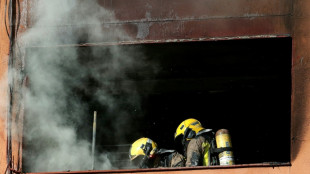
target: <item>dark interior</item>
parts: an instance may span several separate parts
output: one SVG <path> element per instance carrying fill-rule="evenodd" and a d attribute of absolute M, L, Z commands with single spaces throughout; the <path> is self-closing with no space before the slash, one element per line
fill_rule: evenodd
<path fill-rule="evenodd" d="M 112 155 L 118 154 L 120 158 L 114 160 L 116 168 L 127 168 L 129 144 L 142 136 L 152 138 L 161 148 L 176 149 L 173 137 L 177 126 L 184 120 L 188 118 L 197 118 L 205 128 L 216 130 L 224 128 L 230 130 L 236 164 L 246 164 L 270 162 L 290 162 L 290 123 L 291 101 L 291 51 L 292 43 L 291 38 L 270 38 L 268 39 L 252 39 L 217 41 L 173 43 L 164 43 L 133 45 L 120 45 L 122 50 L 141 50 L 144 56 L 142 61 L 146 63 L 142 66 L 126 70 L 124 78 L 105 79 L 114 82 L 114 90 L 111 90 L 111 95 L 119 105 L 115 109 L 110 109 L 98 102 L 92 92 L 84 92 L 86 87 L 90 91 L 103 87 L 95 80 L 91 78 L 86 78 L 84 87 L 75 87 L 75 93 L 84 102 L 88 104 L 86 109 L 90 116 L 95 109 L 98 113 L 97 142 L 96 148 L 98 152 L 110 151 Z M 78 47 L 80 59 L 85 65 L 89 59 L 90 50 L 94 49 L 108 57 L 106 50 L 113 46 L 100 46 L 96 47 Z M 92 123 L 92 117 L 88 117 L 83 124 L 77 126 L 81 138 L 91 141 Z M 115 122 L 121 121 L 124 117 L 128 123 L 120 127 L 113 126 Z M 118 86 L 125 86 L 129 84 L 128 91 L 117 90 Z M 138 96 L 140 102 L 131 102 L 132 95 Z M 136 92 L 129 92 L 133 85 Z M 118 134 L 122 134 L 121 139 L 115 138 Z M 123 112 L 115 114 L 116 109 Z M 140 61 L 138 56 L 134 61 Z"/>

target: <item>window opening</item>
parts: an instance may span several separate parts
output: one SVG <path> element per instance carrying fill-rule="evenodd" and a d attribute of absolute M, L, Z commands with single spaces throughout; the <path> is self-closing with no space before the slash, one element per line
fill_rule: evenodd
<path fill-rule="evenodd" d="M 61 55 L 60 62 L 52 61 L 59 66 L 63 66 L 61 73 L 69 75 L 61 79 L 66 81 L 68 89 L 58 89 L 64 90 L 70 94 L 61 99 L 67 116 L 61 126 L 71 125 L 76 132 L 77 139 L 91 142 L 93 112 L 97 111 L 97 123 L 96 154 L 106 154 L 101 157 L 110 162 L 110 169 L 127 169 L 132 168 L 128 159 L 129 145 L 141 137 L 148 137 L 154 140 L 161 148 L 176 149 L 173 138 L 174 133 L 178 125 L 184 120 L 192 117 L 198 119 L 204 127 L 216 130 L 224 128 L 230 131 L 236 164 L 249 164 L 271 162 L 285 163 L 290 161 L 290 127 L 291 83 L 291 38 L 274 38 L 272 39 L 257 39 L 177 43 L 147 44 L 90 47 L 28 48 L 27 53 L 27 69 L 45 71 L 49 71 L 53 76 L 53 70 L 41 66 L 34 68 L 30 68 L 42 56 L 51 51 Z M 46 152 L 46 148 L 50 148 L 52 142 L 47 138 L 26 136 L 34 132 L 33 126 L 43 126 L 41 121 L 34 125 L 26 113 L 25 124 L 25 134 L 23 154 L 23 169 L 28 173 L 34 163 L 34 157 Z M 119 57 L 113 55 L 113 49 L 119 49 L 123 50 L 122 56 L 129 54 L 134 58 L 112 67 L 111 60 Z M 123 76 L 114 75 L 108 76 L 109 68 L 125 68 L 115 73 L 123 73 Z M 81 103 L 79 112 L 71 103 L 72 96 Z M 109 100 L 101 96 L 100 90 L 104 91 Z M 85 68 L 86 75 L 76 71 Z M 71 55 L 70 50 L 75 50 L 78 55 Z M 71 64 L 76 64 L 79 68 L 70 68 Z M 77 56 L 77 60 L 72 60 L 69 56 Z M 30 91 L 33 82 L 30 76 Z M 34 90 L 35 95 L 40 91 Z M 76 115 L 82 116 L 77 120 Z M 96 71 L 90 71 L 96 67 Z"/>

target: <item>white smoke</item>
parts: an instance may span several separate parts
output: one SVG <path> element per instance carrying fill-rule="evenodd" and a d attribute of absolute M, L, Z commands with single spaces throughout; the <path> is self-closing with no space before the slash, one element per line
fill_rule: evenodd
<path fill-rule="evenodd" d="M 82 101 L 76 94 L 76 88 L 90 96 L 95 97 L 96 101 L 106 108 L 108 115 L 97 115 L 109 118 L 105 120 L 112 120 L 109 131 L 97 138 L 113 138 L 115 142 L 123 142 L 124 137 L 130 132 L 132 119 L 127 112 L 119 107 L 119 101 L 131 103 L 137 107 L 133 110 L 139 111 L 139 96 L 136 90 L 135 84 L 130 81 L 126 83 L 119 83 L 111 82 L 111 79 L 125 79 L 127 71 L 146 66 L 142 53 L 135 48 L 127 49 L 117 46 L 88 48 L 92 50 L 85 53 L 80 47 L 58 47 L 54 45 L 71 44 L 76 44 L 80 42 L 89 42 L 107 40 L 117 40 L 129 38 L 122 30 L 113 30 L 112 34 L 102 26 L 103 22 L 116 21 L 112 12 L 102 7 L 94 0 L 55 0 L 49 1 L 41 0 L 29 1 L 31 13 L 29 27 L 23 36 L 21 42 L 27 46 L 25 62 L 27 75 L 30 79 L 29 87 L 26 91 L 25 99 L 26 123 L 24 136 L 27 143 L 24 149 L 24 163 L 29 171 L 33 172 L 48 171 L 87 170 L 91 169 L 91 144 L 89 140 L 81 138 L 78 133 L 78 126 L 83 125 L 86 118 L 92 117 L 87 111 L 88 104 Z M 112 169 L 114 168 L 106 154 L 96 154 L 96 170 Z M 112 96 L 116 93 L 131 94 L 126 98 L 119 100 Z M 84 85 L 91 78 L 96 84 L 94 88 L 90 85 Z M 118 112 L 113 114 L 117 110 Z"/>

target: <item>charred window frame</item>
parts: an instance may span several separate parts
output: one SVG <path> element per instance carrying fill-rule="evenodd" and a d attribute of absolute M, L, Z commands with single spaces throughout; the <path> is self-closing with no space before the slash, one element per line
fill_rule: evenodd
<path fill-rule="evenodd" d="M 244 167 L 244 163 L 254 166 L 269 166 L 273 164 L 287 165 L 290 161 L 290 126 L 291 104 L 291 49 L 292 45 L 291 38 L 269 38 L 263 39 L 228 40 L 220 41 L 172 43 L 125 45 L 119 45 L 119 47 L 130 48 L 138 47 L 157 68 L 151 69 L 127 70 L 127 79 L 116 79 L 121 83 L 134 83 L 140 95 L 140 106 L 131 105 L 125 101 L 120 108 L 129 109 L 129 115 L 134 115 L 133 108 L 140 107 L 141 113 L 140 117 L 135 117 L 135 132 L 120 144 L 127 145 L 142 136 L 151 137 L 160 147 L 175 149 L 173 135 L 176 128 L 184 119 L 191 117 L 198 119 L 204 127 L 216 130 L 223 128 L 228 129 L 231 133 L 236 163 L 235 167 Z M 105 138 L 100 139 L 100 132 L 103 136 L 105 131 L 99 128 L 97 136 L 98 151 L 103 152 L 109 148 L 117 154 L 119 142 L 115 140 L 109 141 Z M 98 113 L 105 111 L 98 102 L 94 101 L 91 96 L 83 92 L 77 87 L 76 94 L 80 99 L 87 103 L 91 103 L 88 108 L 89 113 L 99 109 Z M 87 79 L 86 88 L 96 88 L 98 83 L 92 79 Z M 81 53 L 87 55 L 90 47 L 76 47 Z M 91 132 L 91 128 L 82 126 L 78 129 Z M 114 94 L 117 99 L 124 97 L 122 93 Z M 97 120 L 104 123 L 109 127 L 109 120 Z M 114 46 L 98 46 L 98 50 Z M 24 148 L 29 146 L 26 139 Z M 71 48 L 59 48 L 64 51 Z M 92 118 L 86 121 L 91 124 Z M 117 159 L 114 165 L 120 164 Z M 205 169 L 205 167 L 199 167 L 196 169 Z M 171 170 L 184 170 L 182 169 L 167 169 Z M 119 157 L 125 158 L 128 154 Z M 27 162 L 27 157 L 22 160 Z"/>

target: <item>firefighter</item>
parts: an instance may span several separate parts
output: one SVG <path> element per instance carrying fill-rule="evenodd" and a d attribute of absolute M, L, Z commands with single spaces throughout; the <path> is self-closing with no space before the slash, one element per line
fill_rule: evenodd
<path fill-rule="evenodd" d="M 177 128 L 174 137 L 176 143 L 182 144 L 183 150 L 184 155 L 186 159 L 186 164 L 185 162 L 186 167 L 197 166 L 203 166 L 218 165 L 218 156 L 212 153 L 212 149 L 216 148 L 214 136 L 214 132 L 210 129 L 206 129 L 202 127 L 201 123 L 197 120 L 192 118 L 189 118 L 182 122 Z"/>
<path fill-rule="evenodd" d="M 136 166 L 140 168 L 150 168 L 169 167 L 184 167 L 185 165 L 185 159 L 183 155 L 174 150 L 160 149 L 158 148 L 156 143 L 150 139 L 144 137 L 137 140 L 132 144 L 130 149 L 129 152 L 129 157 L 131 162 Z"/>

